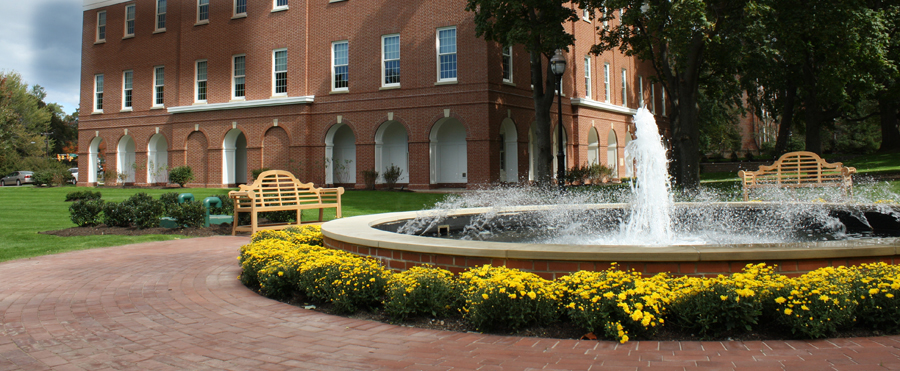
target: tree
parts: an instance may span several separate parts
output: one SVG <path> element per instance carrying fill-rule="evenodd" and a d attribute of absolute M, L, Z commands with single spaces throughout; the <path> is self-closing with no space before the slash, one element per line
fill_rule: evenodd
<path fill-rule="evenodd" d="M 870 0 L 870 6 L 880 14 L 882 19 L 885 23 L 885 31 L 890 35 L 887 46 L 886 55 L 889 62 L 880 72 L 878 80 L 881 88 L 876 93 L 879 109 L 881 136 L 881 142 L 878 151 L 883 153 L 900 152 L 900 127 L 898 127 L 898 116 L 900 116 L 900 72 L 900 35 L 900 1 L 894 0 Z"/>
<path fill-rule="evenodd" d="M 570 0 L 529 0 L 515 1 L 493 0 L 468 0 L 466 10 L 475 13 L 476 35 L 488 41 L 494 41 L 504 45 L 523 45 L 530 56 L 530 67 L 535 113 L 535 143 L 536 147 L 535 178 L 538 182 L 547 183 L 551 180 L 552 159 L 550 135 L 551 122 L 550 111 L 555 95 L 556 77 L 550 70 L 549 62 L 544 68 L 544 61 L 548 61 L 557 49 L 568 50 L 568 46 L 574 44 L 574 36 L 565 31 L 563 23 L 578 20 Z"/>
<path fill-rule="evenodd" d="M 737 65 L 734 60 L 742 54 L 740 38 L 748 18 L 754 14 L 751 0 L 688 0 L 678 1 L 656 0 L 580 0 L 583 6 L 598 9 L 622 9 L 618 24 L 599 30 L 600 41 L 591 49 L 595 55 L 617 47 L 627 55 L 651 62 L 673 108 L 670 118 L 672 151 L 671 173 L 676 184 L 691 192 L 699 190 L 699 160 L 700 140 L 699 107 L 700 91 L 704 80 L 714 76 L 716 81 L 729 85 L 736 85 Z M 602 20 L 614 20 L 618 12 L 605 10 Z M 729 100 L 739 99 L 732 91 L 723 90 L 733 96 L 720 97 Z"/>
<path fill-rule="evenodd" d="M 51 112 L 40 105 L 42 88 L 36 86 L 29 91 L 28 87 L 22 80 L 20 74 L 13 72 L 0 73 L 0 170 L 7 171 L 19 161 L 22 157 L 43 155 L 45 148 L 45 142 L 40 133 L 45 132 L 49 127 Z"/>

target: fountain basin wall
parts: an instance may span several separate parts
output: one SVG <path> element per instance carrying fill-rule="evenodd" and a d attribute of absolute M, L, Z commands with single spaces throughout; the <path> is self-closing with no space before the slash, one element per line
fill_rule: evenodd
<path fill-rule="evenodd" d="M 456 273 L 469 268 L 486 264 L 501 265 L 535 273 L 547 279 L 553 279 L 580 270 L 605 270 L 616 262 L 620 269 L 631 269 L 649 275 L 665 272 L 675 275 L 708 276 L 738 272 L 747 264 L 764 263 L 777 266 L 776 270 L 784 275 L 795 276 L 823 267 L 855 265 L 872 262 L 900 264 L 900 238 L 893 237 L 856 240 L 734 245 L 670 246 L 655 247 L 539 244 L 456 240 L 400 234 L 378 229 L 373 226 L 415 218 L 418 212 L 402 212 L 343 218 L 325 223 L 322 227 L 325 246 L 375 258 L 392 270 L 402 271 L 417 265 L 430 264 Z M 449 216 L 480 213 L 490 211 L 486 208 L 450 211 Z"/>

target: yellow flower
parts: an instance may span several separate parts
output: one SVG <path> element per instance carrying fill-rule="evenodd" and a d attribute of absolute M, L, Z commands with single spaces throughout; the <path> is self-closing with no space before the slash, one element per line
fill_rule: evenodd
<path fill-rule="evenodd" d="M 516 299 L 517 297 L 517 296 L 514 292 L 513 294 L 509 294 L 508 297 L 511 299 Z"/>
<path fill-rule="evenodd" d="M 536 297 L 536 293 L 533 291 L 529 291 L 531 292 L 527 292 L 529 293 L 527 294 L 530 299 L 534 300 Z"/>
<path fill-rule="evenodd" d="M 885 295 L 887 298 L 893 298 L 894 296 L 893 294 L 889 293 Z"/>
<path fill-rule="evenodd" d="M 786 300 L 786 299 L 782 297 L 779 297 L 775 299 L 775 302 L 779 304 L 783 304 Z"/>
<path fill-rule="evenodd" d="M 801 309 L 805 311 L 809 311 L 809 309 L 806 305 L 803 305 L 802 304 Z"/>
<path fill-rule="evenodd" d="M 723 301 L 726 301 L 728 298 L 728 296 L 723 295 L 721 297 L 720 295 L 720 299 Z"/>
<path fill-rule="evenodd" d="M 785 309 L 784 312 L 785 315 L 790 315 L 792 314 L 792 310 L 788 308 L 789 309 Z"/>
<path fill-rule="evenodd" d="M 482 294 L 482 298 L 485 300 L 489 299 L 489 296 L 486 294 Z"/>
<path fill-rule="evenodd" d="M 278 274 L 279 277 L 283 276 L 285 274 L 281 271 L 279 271 Z"/>
<path fill-rule="evenodd" d="M 880 291 L 877 288 L 873 288 L 869 290 L 869 294 L 872 295 L 874 295 L 878 293 Z"/>

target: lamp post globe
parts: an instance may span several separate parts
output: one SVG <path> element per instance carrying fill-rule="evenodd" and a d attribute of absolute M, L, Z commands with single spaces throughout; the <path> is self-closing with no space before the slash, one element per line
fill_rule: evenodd
<path fill-rule="evenodd" d="M 557 156 L 557 183 L 560 188 L 565 187 L 565 175 L 566 169 L 564 141 L 564 132 L 562 119 L 561 86 L 561 80 L 566 68 L 566 60 L 561 49 L 557 49 L 554 55 L 550 60 L 551 71 L 556 75 L 557 79 L 558 113 L 558 132 L 557 145 L 558 149 Z"/>

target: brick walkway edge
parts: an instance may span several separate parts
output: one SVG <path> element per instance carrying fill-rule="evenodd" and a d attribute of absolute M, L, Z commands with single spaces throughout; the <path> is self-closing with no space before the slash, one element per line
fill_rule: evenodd
<path fill-rule="evenodd" d="M 900 336 L 807 341 L 639 342 L 626 343 L 514 337 L 426 330 L 326 315 L 260 297 L 239 283 L 238 248 L 249 241 L 247 237 L 211 237 L 148 243 L 88 250 L 0 263 L 0 370 L 94 370 L 117 369 L 152 370 L 264 370 L 315 369 L 516 370 L 543 369 L 566 370 L 675 370 L 784 369 L 845 370 L 900 369 Z"/>

